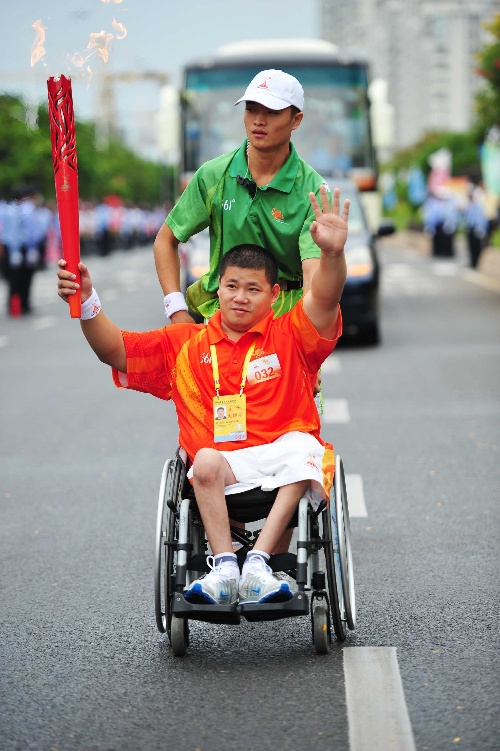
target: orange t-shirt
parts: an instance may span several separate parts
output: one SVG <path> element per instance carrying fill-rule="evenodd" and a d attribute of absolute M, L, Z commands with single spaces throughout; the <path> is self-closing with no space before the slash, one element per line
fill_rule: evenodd
<path fill-rule="evenodd" d="M 334 349 L 342 330 L 342 321 L 339 307 L 336 337 L 330 340 L 322 338 L 304 312 L 303 304 L 300 300 L 292 311 L 276 319 L 271 312 L 236 342 L 229 339 L 221 328 L 219 310 L 207 324 L 177 324 L 144 333 L 122 331 L 127 357 L 127 374 L 112 370 L 115 386 L 149 393 L 164 400 L 173 399 L 176 408 L 179 425 L 179 442 L 192 460 L 200 448 L 209 447 L 229 451 L 272 442 L 285 433 L 292 431 L 310 433 L 319 439 L 320 421 L 312 389 L 322 363 Z M 246 397 L 247 440 L 214 443 L 213 424 L 213 398 L 216 394 L 209 345 L 215 345 L 218 359 L 221 397 L 239 393 L 244 359 L 253 341 L 255 345 L 244 390 Z M 261 361 L 252 367 L 252 362 Z"/>

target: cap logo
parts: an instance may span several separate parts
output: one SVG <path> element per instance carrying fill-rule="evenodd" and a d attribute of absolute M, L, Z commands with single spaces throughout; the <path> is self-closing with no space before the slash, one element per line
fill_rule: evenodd
<path fill-rule="evenodd" d="M 267 82 L 268 79 L 264 79 L 264 81 L 260 84 L 259 84 L 257 88 L 263 88 L 267 89 L 269 88 Z"/>

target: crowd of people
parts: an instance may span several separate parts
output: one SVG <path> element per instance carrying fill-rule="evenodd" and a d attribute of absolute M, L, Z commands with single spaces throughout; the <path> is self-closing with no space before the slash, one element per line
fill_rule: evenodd
<path fill-rule="evenodd" d="M 454 245 L 456 233 L 459 229 L 463 229 L 466 235 L 470 266 L 476 269 L 482 251 L 489 243 L 491 235 L 495 228 L 499 226 L 499 212 L 498 201 L 491 202 L 488 195 L 482 187 L 471 184 L 466 194 L 455 193 L 446 185 L 441 186 L 428 196 L 423 207 L 424 230 L 432 237 L 432 255 L 439 257 L 452 257 L 456 254 Z"/>
<path fill-rule="evenodd" d="M 9 200 L 0 200 L 0 271 L 8 285 L 7 314 L 14 317 L 31 313 L 31 290 L 33 277 L 36 271 L 42 270 L 62 257 L 61 238 L 56 204 L 45 202 L 34 186 L 24 185 L 13 190 Z M 139 246 L 151 246 L 169 208 L 162 205 L 153 209 L 125 204 L 114 196 L 100 202 L 82 202 L 80 208 L 80 244 L 82 257 L 93 255 L 105 256 L 117 249 L 127 249 Z"/>

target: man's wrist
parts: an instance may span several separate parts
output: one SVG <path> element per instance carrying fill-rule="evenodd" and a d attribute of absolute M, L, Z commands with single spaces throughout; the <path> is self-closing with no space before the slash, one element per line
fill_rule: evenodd
<path fill-rule="evenodd" d="M 90 296 L 81 304 L 81 320 L 89 320 L 95 317 L 100 312 L 101 308 L 101 304 L 98 296 L 96 290 L 92 287 L 92 292 Z"/>
<path fill-rule="evenodd" d="M 165 295 L 164 300 L 165 314 L 167 318 L 171 318 L 172 315 L 180 311 L 184 311 L 188 312 L 188 307 L 184 295 L 180 291 L 176 291 Z"/>

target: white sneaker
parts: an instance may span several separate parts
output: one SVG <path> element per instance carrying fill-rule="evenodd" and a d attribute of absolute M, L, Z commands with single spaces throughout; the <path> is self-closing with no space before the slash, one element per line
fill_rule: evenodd
<path fill-rule="evenodd" d="M 273 574 L 271 569 L 262 557 L 256 555 L 251 557 L 249 561 L 245 561 L 242 572 L 239 585 L 239 598 L 240 604 L 251 603 L 284 602 L 290 599 L 294 596 L 287 581 L 279 581 Z"/>
<path fill-rule="evenodd" d="M 214 560 L 213 556 L 209 556 L 206 561 L 211 569 L 209 573 L 194 581 L 184 592 L 184 596 L 187 601 L 193 604 L 232 605 L 236 603 L 238 599 L 239 568 L 236 563 L 225 561 L 217 566 L 214 566 Z"/>

